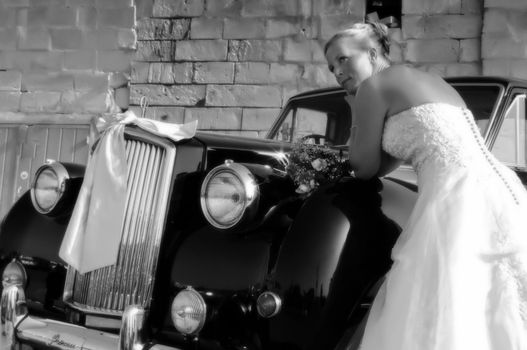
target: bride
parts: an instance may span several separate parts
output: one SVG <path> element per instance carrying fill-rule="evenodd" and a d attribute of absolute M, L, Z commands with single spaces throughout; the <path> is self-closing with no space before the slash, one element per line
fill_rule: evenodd
<path fill-rule="evenodd" d="M 360 350 L 527 350 L 527 211 L 527 193 L 514 173 L 495 159 L 485 146 L 470 112 L 457 92 L 439 77 L 406 66 L 391 66 L 388 57 L 387 27 L 378 23 L 359 23 L 333 36 L 324 47 L 329 68 L 339 83 L 350 95 L 354 95 L 352 136 L 350 142 L 350 161 L 356 176 L 364 179 L 385 174 L 397 167 L 401 160 L 410 161 L 418 175 L 419 195 L 412 215 L 392 251 L 393 266 L 373 303 Z"/>

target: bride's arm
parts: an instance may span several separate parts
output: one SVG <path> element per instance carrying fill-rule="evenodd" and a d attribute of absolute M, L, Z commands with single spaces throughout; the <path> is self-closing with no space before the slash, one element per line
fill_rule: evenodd
<path fill-rule="evenodd" d="M 381 177 L 386 175 L 394 170 L 399 167 L 402 163 L 402 161 L 398 159 L 393 157 L 387 153 L 383 151 L 381 151 L 381 160 L 380 165 L 378 171 L 376 175 L 377 177 Z"/>
<path fill-rule="evenodd" d="M 356 177 L 366 179 L 370 178 L 377 175 L 381 172 L 386 172 L 393 167 L 393 162 L 382 163 L 382 147 L 381 143 L 385 117 L 387 110 L 387 104 L 382 95 L 380 82 L 376 79 L 368 79 L 362 83 L 356 95 L 353 110 L 353 124 L 351 132 L 351 137 L 349 146 L 350 150 L 349 154 L 351 166 L 354 171 Z"/>

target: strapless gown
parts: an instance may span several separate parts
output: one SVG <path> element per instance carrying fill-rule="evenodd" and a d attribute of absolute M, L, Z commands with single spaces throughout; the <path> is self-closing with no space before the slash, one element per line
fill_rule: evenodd
<path fill-rule="evenodd" d="M 373 304 L 360 349 L 369 350 L 527 350 L 527 194 L 516 174 L 496 160 L 486 148 L 469 110 L 442 103 L 430 103 L 414 107 L 389 117 L 386 122 L 383 137 L 383 149 L 394 157 L 411 162 L 418 176 L 419 193 L 415 207 L 392 251 L 393 265 Z"/>

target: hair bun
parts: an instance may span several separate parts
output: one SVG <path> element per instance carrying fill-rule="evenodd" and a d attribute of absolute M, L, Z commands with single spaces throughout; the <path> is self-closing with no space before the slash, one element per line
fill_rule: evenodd
<path fill-rule="evenodd" d="M 388 27 L 384 24 L 380 22 L 368 19 L 367 20 L 366 18 L 365 23 L 369 25 L 377 39 L 379 43 L 382 47 L 386 54 L 386 56 L 388 56 L 390 51 L 390 39 L 388 29 Z"/>

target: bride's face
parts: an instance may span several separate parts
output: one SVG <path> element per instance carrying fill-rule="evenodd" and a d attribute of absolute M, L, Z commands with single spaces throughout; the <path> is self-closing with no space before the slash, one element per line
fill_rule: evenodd
<path fill-rule="evenodd" d="M 326 57 L 329 69 L 335 76 L 338 83 L 350 94 L 354 94 L 361 82 L 371 76 L 373 72 L 373 68 L 368 51 L 361 47 L 355 38 L 351 37 L 343 37 L 338 39 L 329 46 L 326 53 Z"/>

